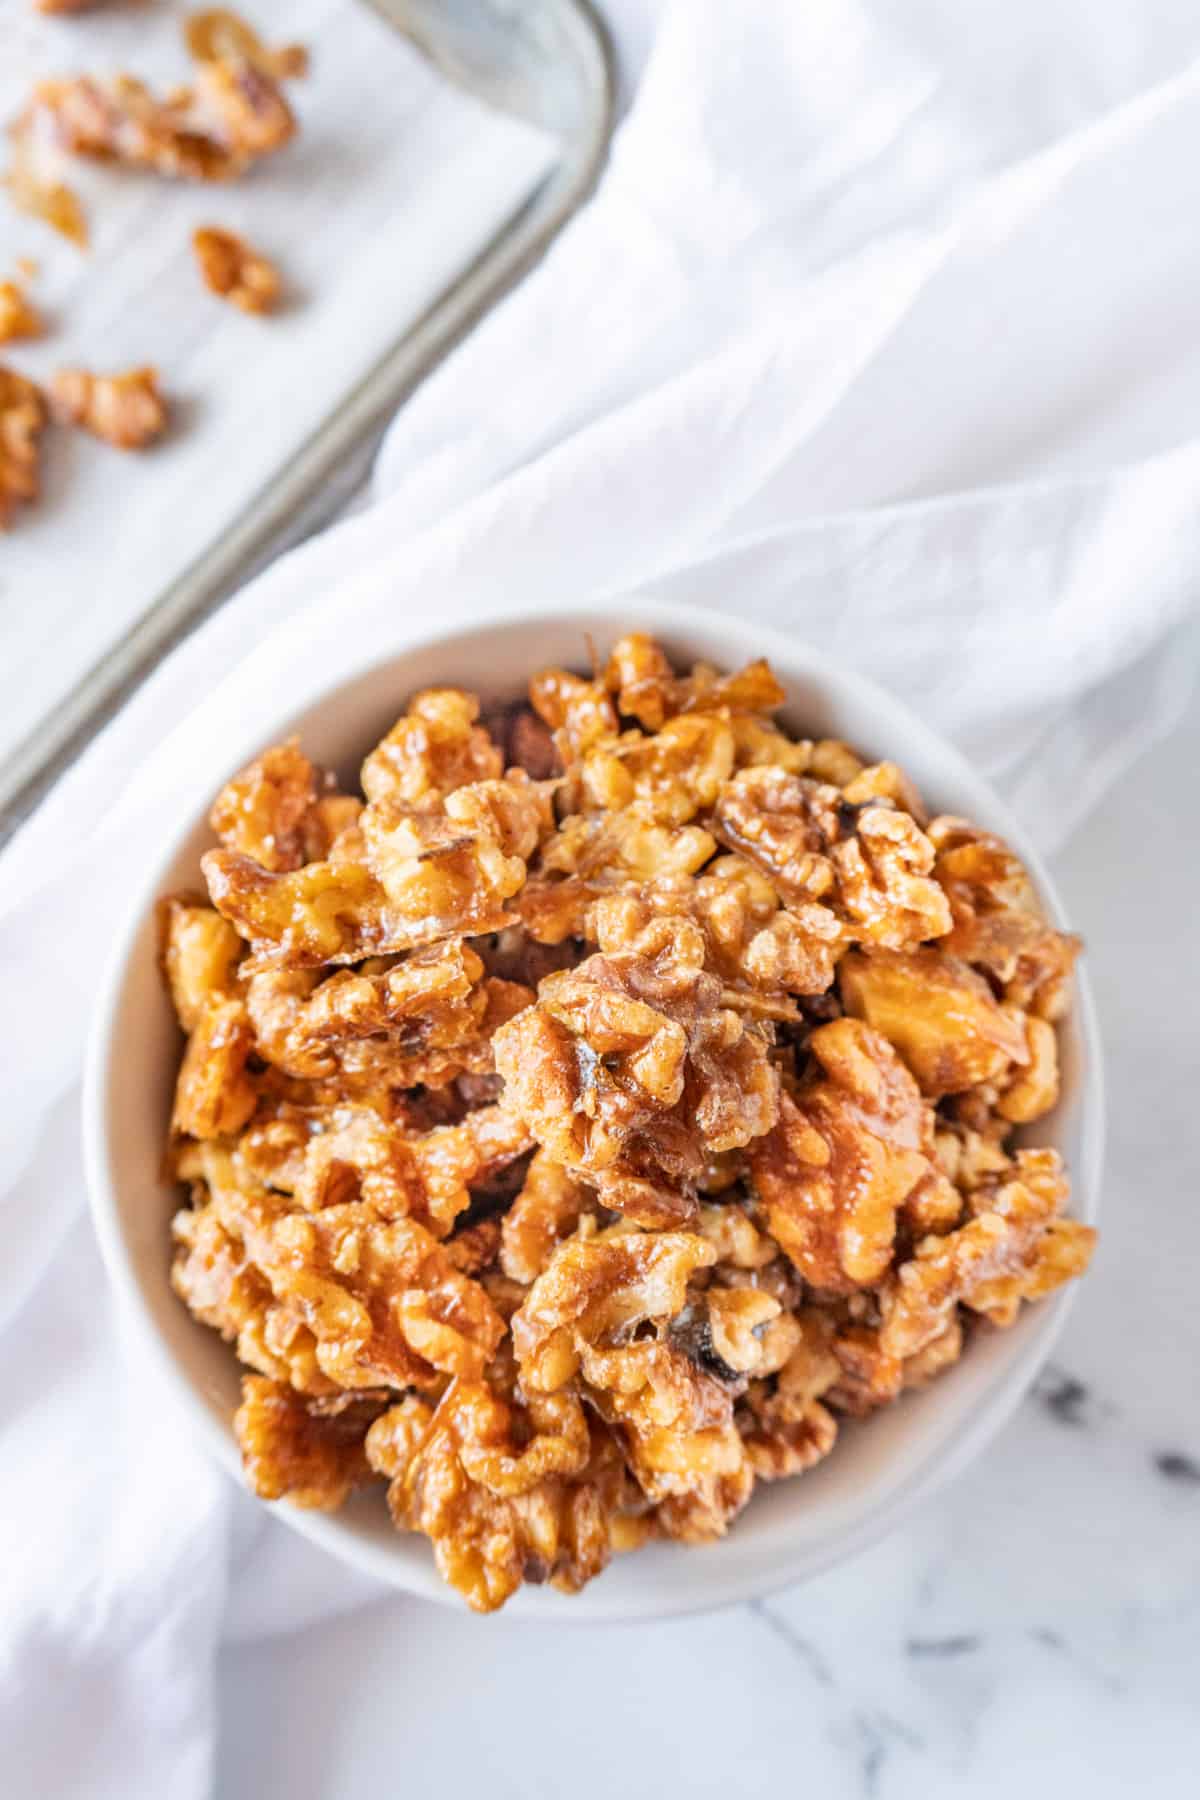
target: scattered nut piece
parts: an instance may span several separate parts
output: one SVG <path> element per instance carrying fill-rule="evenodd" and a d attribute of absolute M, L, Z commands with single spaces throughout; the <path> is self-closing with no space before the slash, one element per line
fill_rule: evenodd
<path fill-rule="evenodd" d="M 21 284 L 14 280 L 0 281 L 0 344 L 22 338 L 34 338 L 41 335 L 44 325 L 39 314 L 27 298 Z"/>
<path fill-rule="evenodd" d="M 50 387 L 56 414 L 66 422 L 79 426 L 121 450 L 141 450 L 161 436 L 167 425 L 167 407 L 159 389 L 156 369 L 148 366 L 104 377 L 82 369 L 65 369 L 56 374 Z"/>
<path fill-rule="evenodd" d="M 244 239 L 220 227 L 200 227 L 193 233 L 192 244 L 202 277 L 208 289 L 249 314 L 264 314 L 274 309 L 281 291 L 281 279 L 275 266 Z"/>
<path fill-rule="evenodd" d="M 0 530 L 7 529 L 18 505 L 34 502 L 39 494 L 39 440 L 47 422 L 47 410 L 40 388 L 15 371 L 0 364 Z"/>

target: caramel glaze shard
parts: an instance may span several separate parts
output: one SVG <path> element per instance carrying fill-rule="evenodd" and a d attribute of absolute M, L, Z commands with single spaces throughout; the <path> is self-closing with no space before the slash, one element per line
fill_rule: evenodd
<path fill-rule="evenodd" d="M 157 371 L 150 366 L 111 375 L 98 375 L 82 369 L 64 369 L 53 377 L 51 392 L 56 413 L 63 421 L 83 428 L 118 449 L 137 452 L 161 437 L 167 426 L 167 405 L 159 389 Z"/>
<path fill-rule="evenodd" d="M 1069 1187 L 1056 1154 L 1011 1143 L 1058 1095 L 1057 1033 L 1077 945 L 1047 924 L 1014 853 L 959 819 L 933 818 L 894 762 L 868 763 L 841 740 L 794 738 L 772 717 L 784 694 L 765 664 L 678 673 L 652 639 L 630 633 L 585 675 L 555 668 L 534 675 L 525 700 L 490 705 L 453 685 L 422 689 L 362 765 L 363 799 L 337 792 L 294 741 L 267 750 L 225 785 L 210 816 L 219 847 L 202 858 L 208 895 L 171 895 L 159 907 L 162 972 L 186 1038 L 167 1160 L 190 1194 L 173 1223 L 175 1291 L 249 1369 L 236 1427 L 250 1484 L 261 1496 L 332 1508 L 363 1480 L 380 1479 L 395 1526 L 427 1536 L 441 1574 L 480 1612 L 497 1608 L 525 1581 L 575 1592 L 620 1552 L 654 1539 L 711 1544 L 731 1529 L 757 1484 L 800 1476 L 837 1449 L 842 1419 L 864 1420 L 952 1368 L 978 1332 L 998 1328 L 1088 1265 L 1095 1233 L 1064 1215 Z M 223 13 L 193 23 L 213 67 L 242 56 L 274 79 L 280 68 Z"/>
<path fill-rule="evenodd" d="M 36 338 L 42 334 L 43 327 L 41 317 L 29 301 L 21 284 L 13 280 L 0 281 L 0 344 L 20 339 Z"/>
<path fill-rule="evenodd" d="M 635 950 L 593 957 L 542 982 L 537 1003 L 500 1030 L 495 1037 L 496 1066 L 506 1081 L 506 1100 L 554 1159 L 594 1184 L 602 1202 L 645 1224 L 681 1223 L 694 1209 L 693 1191 L 704 1169 L 704 1155 L 740 1147 L 771 1128 L 778 1111 L 778 1076 L 768 1057 L 768 1041 L 757 1025 L 722 1004 L 721 983 L 703 969 L 704 937 L 694 924 L 658 919 L 639 936 Z"/>
<path fill-rule="evenodd" d="M 898 1213 L 914 1189 L 932 1173 L 933 1117 L 911 1076 L 883 1037 L 856 1020 L 840 1019 L 815 1031 L 808 1045 L 817 1067 L 794 1097 L 784 1096 L 779 1125 L 749 1152 L 752 1175 L 771 1233 L 813 1287 L 835 1293 L 872 1286 L 882 1278 L 890 1263 Z"/>
<path fill-rule="evenodd" d="M 203 281 L 210 291 L 246 313 L 261 315 L 274 310 L 280 298 L 282 283 L 277 267 L 246 240 L 226 229 L 209 226 L 195 229 L 192 239 L 193 250 Z"/>
<path fill-rule="evenodd" d="M 47 409 L 41 392 L 35 384 L 12 370 L 0 364 L 0 530 L 8 528 L 18 506 L 35 502 L 39 493 L 40 438 L 47 422 Z"/>
<path fill-rule="evenodd" d="M 374 1475 L 365 1452 L 366 1431 L 380 1411 L 379 1402 L 353 1400 L 349 1406 L 329 1407 L 326 1402 L 306 1400 L 291 1387 L 263 1376 L 246 1376 L 242 1384 L 242 1402 L 234 1418 L 234 1431 L 248 1484 L 259 1497 L 268 1500 L 285 1499 L 305 1509 L 336 1510 L 352 1489 Z"/>

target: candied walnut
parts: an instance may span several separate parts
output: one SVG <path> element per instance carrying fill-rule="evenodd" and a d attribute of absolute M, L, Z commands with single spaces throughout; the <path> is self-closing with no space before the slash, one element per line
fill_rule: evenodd
<path fill-rule="evenodd" d="M 254 968 L 301 968 L 355 961 L 452 937 L 498 930 L 512 921 L 506 903 L 524 881 L 525 859 L 544 821 L 545 798 L 525 777 L 459 788 L 444 800 L 444 811 L 404 809 L 389 800 L 370 805 L 361 816 L 361 831 L 347 831 L 333 844 L 328 860 L 312 862 L 299 869 L 275 873 L 239 851 L 209 851 L 201 862 L 213 902 L 250 942 L 255 952 Z"/>
<path fill-rule="evenodd" d="M 753 1380 L 736 1416 L 749 1462 L 760 1479 L 773 1480 L 800 1473 L 818 1462 L 832 1449 L 838 1426 L 822 1401 L 838 1380 L 842 1368 L 832 1348 L 833 1324 L 827 1315 L 806 1308 L 795 1316 L 796 1341 L 789 1357 L 772 1380 Z"/>
<path fill-rule="evenodd" d="M 578 774 L 585 806 L 617 811 L 638 803 L 648 818 L 667 825 L 683 825 L 714 804 L 720 787 L 733 771 L 734 737 L 728 722 L 716 715 L 683 715 L 670 720 L 653 737 L 632 730 L 593 746 L 583 755 Z"/>
<path fill-rule="evenodd" d="M 1000 1078 L 1015 1064 L 1028 1065 L 1031 1057 L 1021 1017 L 996 1003 L 986 981 L 965 962 L 936 947 L 903 952 L 878 949 L 845 954 L 838 968 L 839 987 L 845 1009 L 881 1033 L 895 1047 L 926 1095 L 936 1098 Z"/>
<path fill-rule="evenodd" d="M 365 1454 L 364 1440 L 373 1412 L 360 1401 L 350 1408 L 324 1414 L 311 1408 L 290 1386 L 262 1376 L 246 1376 L 242 1383 L 242 1402 L 232 1421 L 248 1485 L 260 1498 L 271 1501 L 285 1499 L 302 1508 L 336 1510 L 355 1486 L 370 1478 L 372 1471 Z"/>
<path fill-rule="evenodd" d="M 785 910 L 768 878 L 743 858 L 731 855 L 717 858 L 698 878 L 676 876 L 634 886 L 597 900 L 589 916 L 588 929 L 603 951 L 638 950 L 642 937 L 657 917 L 692 919 L 704 932 L 706 965 L 726 983 L 726 1003 L 766 1017 L 794 1018 L 796 1011 L 789 994 L 819 994 L 830 986 L 841 941 L 841 927 L 827 908 L 812 903 Z"/>
<path fill-rule="evenodd" d="M 365 1452 L 370 1468 L 390 1481 L 403 1480 L 427 1433 L 433 1417 L 434 1407 L 417 1395 L 408 1395 L 373 1421 L 366 1434 Z"/>
<path fill-rule="evenodd" d="M 717 1205 L 701 1205 L 691 1228 L 713 1246 L 718 1263 L 724 1268 L 735 1270 L 762 1270 L 776 1258 L 777 1251 L 770 1239 L 756 1229 L 744 1207 L 735 1203 L 725 1203 Z"/>
<path fill-rule="evenodd" d="M 35 501 L 39 493 L 40 438 L 47 422 L 47 409 L 41 392 L 35 384 L 7 367 L 0 365 L 0 530 L 7 529 L 18 506 Z"/>
<path fill-rule="evenodd" d="M 689 677 L 677 677 L 660 646 L 648 635 L 634 632 L 622 637 L 614 646 L 604 673 L 604 684 L 616 697 L 620 712 L 653 731 L 660 731 L 668 721 L 681 714 L 727 710 L 732 713 L 761 714 L 774 712 L 787 697 L 765 660 L 760 659 L 731 675 L 723 676 L 704 663 L 696 663 Z"/>
<path fill-rule="evenodd" d="M 219 793 L 209 813 L 209 824 L 223 846 L 251 857 L 264 868 L 275 872 L 297 869 L 310 859 L 310 820 L 317 803 L 320 783 L 316 769 L 300 749 L 296 738 L 269 749 L 231 779 Z"/>
<path fill-rule="evenodd" d="M 523 924 L 531 937 L 550 946 L 587 935 L 589 910 L 600 896 L 634 882 L 664 881 L 696 872 L 710 859 L 717 845 L 709 831 L 699 825 L 667 826 L 652 820 L 637 802 L 617 813 L 572 814 L 563 820 L 557 832 L 543 844 L 518 903 Z"/>
<path fill-rule="evenodd" d="M 389 1507 L 398 1526 L 423 1532 L 431 1539 L 439 1570 L 476 1611 L 490 1611 L 503 1604 L 524 1580 L 546 1581 L 573 1593 L 607 1565 L 623 1513 L 635 1514 L 639 1507 L 602 1425 L 587 1421 L 573 1396 L 543 1397 L 523 1407 L 507 1403 L 484 1384 L 459 1380 L 447 1391 L 427 1425 L 408 1415 L 389 1428 L 380 1420 L 371 1451 L 378 1467 L 398 1467 L 388 1490 Z"/>
<path fill-rule="evenodd" d="M 692 1359 L 728 1383 L 741 1376 L 759 1373 L 764 1360 L 764 1328 L 781 1314 L 780 1302 L 766 1291 L 747 1285 L 731 1287 L 714 1287 L 694 1297 L 670 1326 L 670 1343 L 684 1350 Z"/>
<path fill-rule="evenodd" d="M 901 950 L 950 931 L 952 917 L 946 897 L 930 873 L 934 865 L 934 847 L 909 814 L 887 801 L 850 804 L 834 786 L 769 767 L 753 767 L 740 771 L 723 787 L 715 812 L 717 834 L 725 844 L 758 864 L 778 887 L 786 903 L 828 900 L 843 918 L 850 938 Z"/>
<path fill-rule="evenodd" d="M 414 694 L 408 709 L 366 759 L 362 769 L 362 787 L 371 802 L 392 799 L 409 808 L 443 797 L 466 784 L 497 779 L 502 773 L 502 760 L 486 729 L 478 724 L 479 704 L 475 697 L 458 688 L 435 688 Z"/>
<path fill-rule="evenodd" d="M 860 808 L 875 800 L 887 801 L 909 814 L 923 827 L 927 822 L 927 814 L 918 791 L 904 771 L 895 762 L 886 761 L 861 767 L 847 780 L 841 782 L 843 803 Z"/>
<path fill-rule="evenodd" d="M 197 62 L 250 62 L 278 80 L 301 78 L 308 73 L 308 52 L 302 45 L 292 44 L 271 49 L 263 43 L 248 22 L 229 9 L 208 9 L 188 15 L 184 23 L 184 36 L 189 53 Z"/>
<path fill-rule="evenodd" d="M 527 861 L 550 822 L 548 796 L 518 770 L 505 779 L 482 781 L 458 787 L 433 806 L 409 807 L 391 798 L 371 802 L 361 821 L 367 863 L 377 876 L 394 913 L 414 944 L 458 933 L 477 935 L 501 928 L 512 920 L 507 904 L 525 882 Z"/>
<path fill-rule="evenodd" d="M 885 1285 L 881 1300 L 883 1322 L 879 1340 L 886 1353 L 907 1358 L 922 1352 L 946 1330 L 959 1304 L 986 1315 L 995 1325 L 1012 1324 L 1022 1300 L 1039 1297 L 1085 1269 L 1095 1243 L 1093 1229 L 1056 1216 L 1066 1196 L 1066 1185 L 1054 1152 L 1018 1152 L 1013 1179 L 978 1189 L 972 1200 L 974 1216 L 957 1231 L 920 1242 L 912 1260 L 900 1265 Z"/>
<path fill-rule="evenodd" d="M 279 300 L 282 284 L 278 269 L 269 259 L 242 237 L 224 228 L 210 226 L 197 228 L 192 234 L 192 247 L 204 283 L 210 291 L 246 313 L 260 315 L 273 311 Z"/>
<path fill-rule="evenodd" d="M 784 1095 L 778 1127 L 750 1150 L 752 1177 L 773 1236 L 808 1282 L 835 1293 L 873 1285 L 883 1276 L 891 1259 L 897 1211 L 931 1169 L 932 1117 L 913 1080 L 884 1038 L 857 1020 L 839 1019 L 817 1029 L 809 1044 L 820 1071 L 802 1084 L 795 1097 Z"/>
<path fill-rule="evenodd" d="M 339 1108 L 326 1129 L 309 1139 L 303 1173 L 295 1193 L 300 1204 L 313 1213 L 354 1199 L 367 1202 L 373 1213 L 384 1218 L 414 1217 L 439 1237 L 450 1231 L 456 1218 L 470 1206 L 470 1188 L 483 1183 L 530 1148 L 530 1139 L 523 1125 L 500 1107 L 486 1107 L 470 1113 L 461 1123 L 436 1127 L 417 1137 L 367 1107 Z"/>
<path fill-rule="evenodd" d="M 225 155 L 229 173 L 238 174 L 254 162 L 278 152 L 296 133 L 296 120 L 276 78 L 263 67 L 245 59 L 232 59 L 199 64 L 191 100 L 191 112 L 196 124 Z"/>
<path fill-rule="evenodd" d="M 787 902 L 819 900 L 834 890 L 833 871 L 828 852 L 841 831 L 837 812 L 840 796 L 833 788 L 774 768 L 757 766 L 740 771 L 724 788 L 716 805 L 715 828 L 721 841 L 763 869 Z"/>
<path fill-rule="evenodd" d="M 1032 1122 L 1052 1109 L 1058 1100 L 1059 1090 L 1057 1040 L 1054 1025 L 1033 1015 L 1025 1020 L 1027 1066 L 1016 1071 L 999 1096 L 996 1109 L 1005 1120 L 1015 1124 Z"/>
<path fill-rule="evenodd" d="M 149 366 L 111 375 L 98 375 L 82 369 L 62 369 L 52 378 L 51 393 L 57 415 L 66 422 L 77 425 L 119 449 L 133 452 L 144 448 L 161 436 L 167 426 L 167 407 L 159 389 L 157 371 Z"/>
<path fill-rule="evenodd" d="M 246 1068 L 253 1047 L 253 1034 L 243 1001 L 217 995 L 205 1002 L 190 1035 L 178 1077 L 172 1120 L 172 1130 L 201 1140 L 236 1134 L 253 1114 L 257 1100 L 255 1085 Z"/>
<path fill-rule="evenodd" d="M 941 1234 L 954 1228 L 961 1220 L 963 1209 L 963 1196 L 950 1179 L 935 1164 L 905 1198 L 901 1208 L 901 1217 L 911 1239 L 915 1239 L 936 1233 Z"/>
<path fill-rule="evenodd" d="M 14 280 L 0 281 L 0 344 L 22 338 L 36 338 L 42 334 L 43 326 L 40 315 L 28 300 L 22 286 Z"/>
<path fill-rule="evenodd" d="M 563 1387 L 579 1369 L 582 1348 L 607 1347 L 627 1341 L 639 1325 L 666 1323 L 684 1309 L 689 1281 L 698 1269 L 713 1266 L 717 1250 L 702 1238 L 682 1231 L 652 1234 L 612 1231 L 588 1238 L 571 1238 L 555 1250 L 512 1323 L 513 1343 L 526 1390 L 551 1393 Z"/>
<path fill-rule="evenodd" d="M 351 961 L 409 947 L 408 935 L 389 909 L 384 889 L 368 868 L 358 862 L 317 861 L 291 872 L 274 873 L 240 851 L 208 851 L 202 859 L 202 869 L 213 903 L 250 944 L 255 953 L 254 967 L 304 968 Z"/>
<path fill-rule="evenodd" d="M 511 1330 L 522 1383 L 527 1392 L 558 1392 L 578 1373 L 589 1401 L 620 1434 L 625 1456 L 642 1492 L 653 1502 L 688 1498 L 714 1535 L 730 1512 L 729 1499 L 745 1470 L 744 1452 L 732 1422 L 731 1372 L 714 1355 L 711 1329 L 699 1330 L 688 1297 L 688 1283 L 697 1270 L 712 1265 L 713 1247 L 689 1233 L 639 1234 L 615 1231 L 569 1240 L 556 1251 L 513 1318 Z M 745 1303 L 732 1302 L 724 1320 L 727 1346 L 739 1354 L 743 1341 L 733 1312 Z M 647 1329 L 664 1335 L 642 1336 Z"/>
<path fill-rule="evenodd" d="M 500 1217 L 492 1216 L 458 1230 L 445 1244 L 447 1254 L 455 1268 L 466 1275 L 477 1276 L 496 1262 L 499 1254 L 502 1227 Z"/>
<path fill-rule="evenodd" d="M 267 1280 L 248 1254 L 239 1228 L 241 1201 L 229 1173 L 229 1156 L 206 1145 L 198 1152 L 205 1159 L 196 1172 L 202 1171 L 218 1198 L 207 1200 L 208 1186 L 198 1182 L 196 1189 L 202 1203 L 177 1212 L 172 1227 L 175 1251 L 171 1272 L 172 1286 L 196 1318 L 235 1344 L 241 1361 L 310 1395 L 327 1395 L 336 1390 L 317 1364 L 315 1338 L 295 1312 L 276 1303 Z"/>
<path fill-rule="evenodd" d="M 997 983 L 1007 1003 L 1051 1022 L 1061 1019 L 1067 1007 L 1071 972 L 1082 943 L 1077 937 L 1057 931 L 1043 916 L 1024 864 L 999 837 L 976 831 L 963 820 L 942 816 L 931 823 L 928 833 L 937 850 L 936 873 L 949 898 L 954 926 L 943 947 L 983 971 Z"/>
<path fill-rule="evenodd" d="M 964 1342 L 964 1332 L 960 1321 L 956 1317 L 951 1319 L 944 1330 L 921 1350 L 903 1361 L 903 1388 L 907 1390 L 922 1387 L 957 1361 L 961 1355 Z M 1052 1224 L 1048 1236 L 1057 1229 Z"/>
<path fill-rule="evenodd" d="M 182 896 L 168 896 L 159 901 L 158 916 L 161 967 L 180 1023 L 185 1032 L 193 1032 L 211 998 L 232 998 L 237 966 L 243 950 L 242 941 L 232 926 L 207 904 Z"/>
<path fill-rule="evenodd" d="M 522 1187 L 504 1217 L 501 1230 L 500 1261 L 504 1273 L 514 1281 L 532 1283 L 542 1271 L 555 1247 L 577 1229 L 581 1218 L 595 1212 L 596 1202 L 592 1191 L 550 1158 L 546 1151 L 538 1150 L 530 1163 Z"/>
<path fill-rule="evenodd" d="M 706 1155 L 742 1146 L 771 1127 L 778 1108 L 778 1081 L 761 1028 L 721 1004 L 721 983 L 702 970 L 704 943 L 696 926 L 660 919 L 656 946 L 644 939 L 640 952 L 596 957 L 542 981 L 538 1002 L 500 1030 L 495 1037 L 496 1065 L 506 1081 L 506 1101 L 556 1160 L 586 1176 L 597 1188 L 601 1201 L 648 1224 L 686 1217 L 693 1209 L 688 1190 L 704 1173 Z"/>
<path fill-rule="evenodd" d="M 704 1545 L 719 1541 L 748 1502 L 754 1487 L 755 1471 L 745 1455 L 734 1452 L 732 1441 L 736 1434 L 731 1431 L 726 1436 L 722 1447 L 729 1466 L 714 1472 L 700 1485 L 681 1493 L 668 1495 L 656 1506 L 654 1520 L 660 1532 L 670 1539 L 693 1545 Z"/>
<path fill-rule="evenodd" d="M 316 971 L 265 970 L 250 977 L 246 996 L 260 1054 L 281 1071 L 300 1079 L 339 1078 L 347 1097 L 378 1086 L 442 1086 L 464 1073 L 487 1076 L 492 1070 L 491 1039 L 495 1031 L 535 998 L 529 989 L 484 975 L 482 960 L 458 938 L 413 951 L 401 962 L 375 968 L 370 962 L 320 981 Z"/>
<path fill-rule="evenodd" d="M 534 713 L 551 729 L 560 761 L 569 767 L 591 746 L 618 733 L 618 722 L 616 712 L 602 682 L 586 680 L 561 669 L 547 669 L 530 681 L 529 694 Z"/>
<path fill-rule="evenodd" d="M 436 1372 L 478 1379 L 504 1333 L 504 1323 L 479 1284 L 459 1272 L 438 1242 L 420 1225 L 409 1218 L 382 1219 L 359 1203 L 333 1205 L 316 1214 L 288 1213 L 276 1219 L 261 1244 L 249 1245 L 277 1299 L 295 1311 L 314 1334 L 318 1367 L 342 1388 L 427 1386 Z"/>

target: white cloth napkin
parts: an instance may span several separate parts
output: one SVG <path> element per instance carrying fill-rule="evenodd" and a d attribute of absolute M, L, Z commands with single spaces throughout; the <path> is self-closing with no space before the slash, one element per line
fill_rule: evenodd
<path fill-rule="evenodd" d="M 1023 0 L 986 14 L 943 0 L 897 9 L 881 0 L 757 0 L 754 7 L 682 0 L 640 14 L 651 53 L 600 193 L 539 268 L 405 410 L 385 447 L 373 506 L 270 569 L 167 662 L 60 785 L 1 862 L 0 981 L 8 998 L 0 1281 L 2 1500 L 9 1555 L 0 1597 L 0 1726 L 6 1794 L 199 1796 L 211 1780 L 213 1666 L 221 1641 L 309 1624 L 373 1592 L 255 1508 L 201 1460 L 121 1338 L 83 1212 L 76 1119 L 79 1060 L 97 965 L 146 849 L 171 827 L 180 772 L 221 761 L 229 734 L 333 682 L 398 608 L 434 612 L 448 624 L 496 605 L 608 598 L 619 622 L 639 588 L 738 611 L 753 655 L 755 620 L 786 625 L 891 685 L 966 747 L 1051 847 L 1180 704 L 1191 662 L 1182 633 L 1200 580 L 1200 344 L 1194 331 L 1200 260 L 1192 177 L 1200 150 L 1200 21 L 1182 4 Z"/>

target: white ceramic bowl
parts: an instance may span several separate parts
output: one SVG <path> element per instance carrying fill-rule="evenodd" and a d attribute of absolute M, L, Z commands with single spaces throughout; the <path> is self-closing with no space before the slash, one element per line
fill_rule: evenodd
<path fill-rule="evenodd" d="M 1052 918 L 1066 923 L 1040 860 L 988 785 L 952 749 L 894 699 L 792 638 L 721 615 L 647 600 L 608 614 L 600 610 L 516 615 L 447 634 L 426 623 L 398 623 L 390 641 L 375 646 L 358 673 L 297 715 L 284 709 L 247 729 L 244 741 L 214 745 L 211 764 L 192 773 L 178 799 L 179 835 L 131 872 L 129 925 L 113 955 L 91 1032 L 85 1088 L 85 1144 L 94 1217 L 110 1276 L 141 1329 L 142 1343 L 191 1419 L 198 1437 L 237 1480 L 241 1474 L 230 1421 L 238 1399 L 239 1371 L 231 1348 L 191 1317 L 169 1287 L 169 1221 L 179 1197 L 159 1171 L 181 1041 L 158 975 L 153 901 L 161 892 L 199 886 L 199 857 L 211 841 L 204 818 L 212 796 L 225 779 L 261 748 L 297 731 L 307 752 L 353 786 L 359 762 L 421 686 L 453 682 L 500 700 L 521 694 L 531 671 L 551 663 L 586 668 L 589 635 L 601 651 L 624 630 L 653 631 L 679 663 L 701 658 L 727 668 L 765 654 L 788 689 L 787 721 L 803 734 L 843 736 L 871 758 L 894 758 L 913 776 L 932 809 L 961 814 L 1009 839 L 1030 867 Z M 549 1589 L 524 1589 L 508 1613 L 557 1620 L 639 1619 L 722 1605 L 816 1573 L 879 1537 L 977 1454 L 1009 1416 L 1046 1358 L 1063 1319 L 1070 1291 L 1026 1310 L 1014 1329 L 978 1337 L 959 1365 L 863 1425 L 844 1424 L 834 1454 L 802 1478 L 761 1487 L 725 1542 L 713 1548 L 652 1547 L 618 1560 L 581 1595 L 568 1599 Z M 1062 1150 L 1073 1174 L 1075 1215 L 1090 1221 L 1096 1212 L 1103 1131 L 1101 1076 L 1092 1004 L 1084 974 L 1064 1034 L 1063 1102 L 1033 1133 Z M 437 1577 L 426 1540 L 394 1532 L 376 1490 L 329 1516 L 280 1505 L 279 1516 L 327 1550 L 396 1587 L 441 1600 L 457 1600 Z"/>

